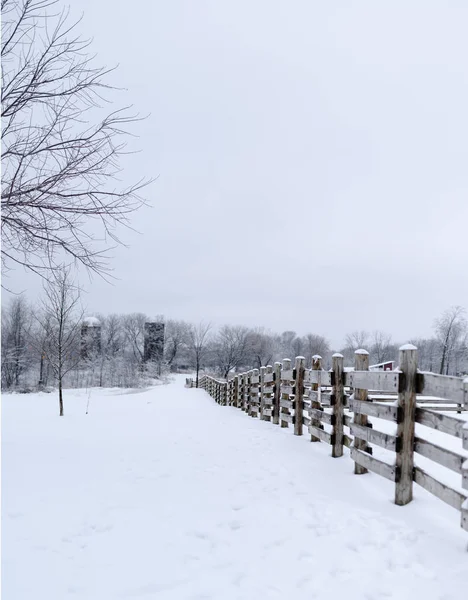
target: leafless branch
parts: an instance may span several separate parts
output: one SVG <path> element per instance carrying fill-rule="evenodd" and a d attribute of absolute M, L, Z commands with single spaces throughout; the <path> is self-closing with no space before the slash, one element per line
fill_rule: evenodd
<path fill-rule="evenodd" d="M 88 54 L 90 41 L 84 40 L 75 33 L 77 22 L 70 22 L 68 9 L 53 15 L 49 11 L 57 2 L 40 0 L 2 0 L 2 133 L 3 175 L 1 196 L 3 245 L 2 264 L 5 269 L 20 265 L 45 276 L 65 260 L 81 263 L 93 272 L 104 273 L 108 270 L 108 246 L 121 243 L 117 231 L 119 226 L 129 226 L 130 215 L 145 203 L 141 193 L 150 181 L 144 179 L 123 187 L 118 179 L 122 156 L 128 152 L 125 139 L 130 134 L 129 129 L 140 118 L 127 107 L 102 115 L 106 102 L 103 93 L 110 88 L 105 77 L 113 70 L 93 67 L 94 57 Z M 90 220 L 98 222 L 104 235 L 99 248 L 89 231 Z"/>

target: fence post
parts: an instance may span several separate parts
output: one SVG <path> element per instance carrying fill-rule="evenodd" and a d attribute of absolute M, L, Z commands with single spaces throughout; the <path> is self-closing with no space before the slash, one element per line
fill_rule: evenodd
<path fill-rule="evenodd" d="M 344 372 L 343 365 L 343 355 L 339 353 L 335 353 L 332 358 L 333 373 L 332 374 L 332 400 L 334 420 L 332 439 L 332 457 L 341 457 L 343 454 L 343 419 L 344 413 L 343 409 L 344 401 L 344 395 L 343 376 Z"/>
<path fill-rule="evenodd" d="M 281 391 L 280 393 L 281 374 L 281 362 L 275 362 L 274 369 L 274 399 L 273 408 L 273 424 L 279 424 L 280 400 Z"/>
<path fill-rule="evenodd" d="M 228 405 L 228 390 L 229 382 L 227 382 L 223 384 L 223 405 L 226 406 Z"/>
<path fill-rule="evenodd" d="M 280 402 L 285 401 L 290 402 L 290 394 L 283 391 L 283 377 L 286 372 L 291 370 L 291 359 L 284 359 L 282 365 L 282 378 L 280 383 L 281 387 L 281 395 Z M 281 414 L 290 415 L 289 409 L 285 407 L 281 407 L 280 417 Z M 288 428 L 289 426 L 288 421 L 281 420 L 281 428 Z M 290 381 L 288 379 L 285 385 L 289 386 Z"/>
<path fill-rule="evenodd" d="M 260 378 L 259 369 L 253 369 L 251 377 L 250 394 L 250 416 L 255 418 L 259 418 L 260 406 L 259 402 L 260 400 L 259 396 Z"/>
<path fill-rule="evenodd" d="M 263 414 L 264 406 L 264 394 L 265 378 L 266 368 L 267 367 L 264 366 L 260 367 L 260 391 L 259 398 L 260 402 L 259 409 L 259 416 L 262 421 L 264 418 Z"/>
<path fill-rule="evenodd" d="M 232 405 L 237 408 L 238 406 L 238 399 L 239 381 L 239 377 L 237 374 L 234 378 L 233 388 L 233 392 Z"/>
<path fill-rule="evenodd" d="M 396 505 L 405 505 L 412 501 L 413 495 L 414 442 L 416 398 L 417 378 L 417 348 L 410 344 L 400 347 L 399 358 L 400 364 L 399 368 L 401 372 L 398 399 L 399 416 L 397 427 L 396 477 L 395 500 Z"/>
<path fill-rule="evenodd" d="M 311 408 L 320 410 L 322 409 L 321 404 L 319 400 L 320 386 L 318 383 L 312 383 L 311 386 L 311 392 L 319 394 L 316 400 L 311 399 Z M 314 355 L 312 358 L 312 371 L 322 371 L 322 357 L 319 355 Z M 311 418 L 311 425 L 321 429 L 323 429 L 323 426 L 320 420 Z M 315 436 L 311 434 L 311 442 L 320 442 L 320 439 Z"/>
<path fill-rule="evenodd" d="M 294 424 L 294 434 L 299 436 L 303 435 L 303 411 L 304 403 L 303 405 L 304 387 L 305 363 L 305 357 L 299 355 L 295 360 L 295 385 Z"/>
<path fill-rule="evenodd" d="M 247 377 L 245 389 L 245 402 L 244 409 L 246 413 L 250 416 L 250 411 L 251 389 L 251 384 L 252 370 L 251 370 L 247 372 Z"/>
<path fill-rule="evenodd" d="M 271 421 L 273 413 L 274 393 L 274 381 L 273 368 L 271 365 L 267 365 L 265 375 L 268 381 L 264 382 L 263 397 L 264 408 L 268 411 L 268 415 L 262 415 L 262 419 L 266 421 Z M 265 405 L 265 399 L 269 402 Z"/>
<path fill-rule="evenodd" d="M 244 387 L 245 373 L 243 373 L 239 375 L 238 388 L 238 392 L 237 407 L 243 410 L 244 398 Z"/>
<path fill-rule="evenodd" d="M 363 349 L 359 349 L 355 351 L 355 371 L 369 371 L 369 353 Z M 353 422 L 359 425 L 367 427 L 370 425 L 367 416 L 354 412 Z M 368 401 L 368 390 L 355 388 L 352 393 L 356 399 L 360 401 Z M 359 450 L 366 451 L 369 449 L 366 441 L 362 440 L 355 436 L 354 439 L 354 447 Z M 354 467 L 354 474 L 364 474 L 368 472 L 368 469 L 355 462 Z"/>

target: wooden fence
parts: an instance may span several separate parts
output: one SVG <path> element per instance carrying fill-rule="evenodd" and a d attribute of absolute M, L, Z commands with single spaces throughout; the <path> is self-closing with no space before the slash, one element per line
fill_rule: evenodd
<path fill-rule="evenodd" d="M 322 442 L 330 445 L 332 458 L 344 455 L 344 447 L 348 447 L 356 475 L 371 471 L 395 483 L 395 504 L 405 505 L 412 500 L 414 482 L 461 513 L 461 527 L 468 531 L 468 454 L 468 421 L 434 410 L 468 410 L 468 379 L 419 372 L 417 368 L 417 348 L 408 344 L 400 348 L 400 367 L 393 371 L 369 371 L 369 354 L 364 350 L 356 350 L 354 371 L 344 371 L 342 354 L 333 354 L 333 365 L 330 371 L 322 370 L 321 356 L 314 356 L 311 368 L 306 368 L 304 357 L 297 357 L 293 366 L 290 360 L 235 375 L 231 380 L 223 381 L 207 375 L 200 377 L 199 386 L 205 390 L 221 405 L 237 407 L 251 416 L 277 424 L 284 428 L 291 427 L 295 435 L 303 435 L 305 426 L 313 442 Z M 460 475 L 460 486 L 449 486 L 414 463 L 417 454 Z M 416 424 L 462 440 L 463 450 L 449 449 L 414 434 Z M 395 424 L 395 431 L 391 433 L 374 428 L 375 420 L 387 422 Z M 387 461 L 372 455 L 375 447 L 391 452 L 394 460 Z M 189 379 L 186 386 L 193 387 L 193 382 Z"/>

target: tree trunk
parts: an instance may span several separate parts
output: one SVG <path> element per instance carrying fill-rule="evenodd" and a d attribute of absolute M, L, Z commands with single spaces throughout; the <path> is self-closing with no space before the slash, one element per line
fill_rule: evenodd
<path fill-rule="evenodd" d="M 64 416 L 63 403 L 62 383 L 62 379 L 60 378 L 58 384 L 59 382 L 59 416 Z"/>
<path fill-rule="evenodd" d="M 441 361 L 440 368 L 440 374 L 443 374 L 444 370 L 446 355 L 446 350 L 447 352 L 446 345 L 447 344 L 444 344 L 443 349 Z"/>
<path fill-rule="evenodd" d="M 44 373 L 44 356 L 42 352 L 41 353 L 40 365 L 39 384 L 39 388 L 42 388 L 44 384 L 43 371 Z"/>

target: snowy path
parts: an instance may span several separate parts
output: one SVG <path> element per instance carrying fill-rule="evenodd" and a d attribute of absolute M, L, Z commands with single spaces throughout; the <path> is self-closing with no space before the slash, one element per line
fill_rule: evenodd
<path fill-rule="evenodd" d="M 328 447 L 293 436 L 290 431 L 250 418 L 237 409 L 217 406 L 203 391 L 183 389 L 181 377 L 175 384 L 125 396 L 113 391 L 93 392 L 90 415 L 84 415 L 87 398 L 83 392 L 67 392 L 65 419 L 56 418 L 56 399 L 47 395 L 5 396 L 3 402 L 3 595 L 6 600 L 209 599 L 223 600 L 269 598 L 347 600 L 466 599 L 468 592 L 467 534 L 459 528 L 457 513 L 418 489 L 415 502 L 405 508 L 392 505 L 393 485 L 375 475 L 353 476 L 350 458 L 330 459 Z"/>

